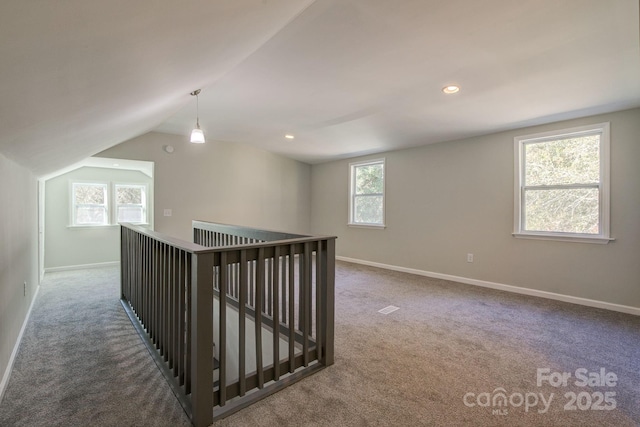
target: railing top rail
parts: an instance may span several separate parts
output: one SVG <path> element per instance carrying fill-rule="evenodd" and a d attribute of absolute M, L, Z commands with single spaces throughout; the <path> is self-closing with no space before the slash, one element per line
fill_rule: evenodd
<path fill-rule="evenodd" d="M 144 228 L 140 226 L 127 223 L 120 223 L 122 227 L 130 229 L 144 235 L 154 238 L 154 239 L 190 253 L 197 254 L 215 253 L 232 250 L 255 249 L 263 247 L 284 246 L 295 244 L 325 240 L 334 240 L 338 237 L 332 236 L 304 236 L 274 241 L 267 241 L 259 243 L 234 245 L 213 247 L 207 247 L 186 241 Z M 291 235 L 295 237 L 300 235 Z"/>
<path fill-rule="evenodd" d="M 169 236 L 165 234 L 150 230 L 141 226 L 128 223 L 120 223 L 121 227 L 130 229 L 144 235 L 152 238 L 158 241 L 175 247 L 190 253 L 196 253 L 200 252 L 204 249 L 208 249 L 203 246 L 187 241 Z"/>
<path fill-rule="evenodd" d="M 311 235 L 300 234 L 248 227 L 200 220 L 192 220 L 192 227 L 209 231 L 220 232 L 234 235 L 244 237 L 267 241 L 274 241 L 291 239 L 295 238 L 312 237 Z"/>
<path fill-rule="evenodd" d="M 334 240 L 338 237 L 332 236 L 310 236 L 308 237 L 296 238 L 274 241 L 268 241 L 250 244 L 243 244 L 224 246 L 212 247 L 208 247 L 202 250 L 198 250 L 196 253 L 207 253 L 226 252 L 236 250 L 246 250 L 264 248 L 279 246 L 286 246 L 310 242 L 314 242 L 328 240 Z"/>

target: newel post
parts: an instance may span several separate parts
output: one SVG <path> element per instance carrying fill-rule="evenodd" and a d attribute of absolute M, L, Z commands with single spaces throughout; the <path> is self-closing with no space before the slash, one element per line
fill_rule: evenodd
<path fill-rule="evenodd" d="M 326 241 L 326 249 L 322 251 L 322 257 L 321 264 L 325 270 L 322 279 L 322 299 L 321 304 L 323 324 L 322 327 L 322 341 L 325 347 L 320 361 L 325 367 L 334 364 L 334 330 L 335 308 L 335 238 L 328 238 Z"/>
<path fill-rule="evenodd" d="M 191 387 L 192 421 L 196 427 L 206 427 L 213 423 L 213 276 L 214 254 L 210 253 L 194 254 L 192 258 L 191 329 L 192 336 L 191 343 Z"/>
<path fill-rule="evenodd" d="M 125 300 L 125 295 L 124 290 L 126 285 L 125 282 L 125 271 L 128 267 L 128 255 L 125 250 L 125 248 L 128 244 L 128 239 L 125 234 L 125 230 L 123 226 L 120 226 L 120 298 Z"/>

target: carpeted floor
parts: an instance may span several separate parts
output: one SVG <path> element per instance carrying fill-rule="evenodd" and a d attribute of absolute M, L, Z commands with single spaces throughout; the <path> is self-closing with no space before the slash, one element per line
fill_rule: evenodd
<path fill-rule="evenodd" d="M 336 264 L 336 364 L 219 422 L 215 426 L 582 426 L 640 426 L 640 317 L 345 263 Z M 0 406 L 0 426 L 70 425 L 169 426 L 188 425 L 188 420 L 130 324 L 117 299 L 118 271 L 113 269 L 47 274 L 24 336 L 7 392 Z M 553 380 L 557 371 L 570 373 L 566 385 L 550 386 L 548 379 L 537 385 L 537 370 L 548 368 Z M 582 368 L 593 377 L 591 386 L 576 385 Z M 391 304 L 401 308 L 386 316 L 376 311 Z M 609 385 L 599 386 L 601 368 Z"/>
<path fill-rule="evenodd" d="M 6 393 L 0 405 L 0 426 L 189 426 L 190 422 L 155 364 L 124 311 L 119 300 L 119 269 L 109 268 L 47 274 L 41 286 L 22 340 Z"/>

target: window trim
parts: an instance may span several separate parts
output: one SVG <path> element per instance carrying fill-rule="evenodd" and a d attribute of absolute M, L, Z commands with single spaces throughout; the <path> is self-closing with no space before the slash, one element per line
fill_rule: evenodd
<path fill-rule="evenodd" d="M 596 124 L 514 137 L 514 227 L 513 236 L 519 238 L 605 244 L 613 240 L 610 234 L 610 122 Z M 593 134 L 600 133 L 600 177 L 598 185 L 599 193 L 599 234 L 592 234 L 561 232 L 527 231 L 522 228 L 525 213 L 523 207 L 524 176 L 525 170 L 523 163 L 524 159 L 524 147 L 525 143 L 551 141 L 564 138 Z"/>
<path fill-rule="evenodd" d="M 386 228 L 386 179 L 387 175 L 386 166 L 386 158 L 379 158 L 373 159 L 349 163 L 349 215 L 347 224 L 349 227 L 360 228 L 369 228 L 382 229 Z M 357 167 L 372 165 L 376 165 L 381 163 L 383 171 L 383 184 L 382 193 L 371 194 L 371 196 L 382 196 L 382 223 L 370 223 L 354 222 L 354 210 L 356 194 L 355 193 L 355 171 Z"/>
<path fill-rule="evenodd" d="M 129 223 L 137 225 L 149 225 L 149 185 L 145 183 L 119 182 L 112 182 L 112 189 L 113 200 L 112 207 L 113 205 L 112 219 L 112 225 L 119 225 L 118 216 L 117 190 L 118 187 L 142 187 L 144 190 L 142 207 L 145 221 Z"/>
<path fill-rule="evenodd" d="M 147 221 L 133 224 L 143 226 L 150 226 L 153 214 L 153 210 L 151 195 L 151 184 L 143 182 L 119 182 L 95 180 L 77 180 L 69 179 L 69 223 L 68 228 L 106 228 L 119 226 L 120 224 L 117 220 L 117 209 L 116 186 L 127 186 L 144 187 L 145 191 L 145 204 L 144 209 Z M 103 224 L 80 224 L 76 223 L 75 208 L 75 196 L 74 187 L 76 184 L 83 185 L 97 185 L 106 186 L 106 199 L 105 203 L 106 209 L 107 222 Z"/>
<path fill-rule="evenodd" d="M 70 209 L 69 214 L 70 218 L 70 227 L 86 228 L 107 227 L 111 225 L 110 220 L 110 196 L 109 198 L 110 189 L 109 183 L 104 181 L 85 181 L 81 180 L 75 181 L 76 180 L 70 182 Z M 76 207 L 77 208 L 75 193 L 75 185 L 88 185 L 101 186 L 105 188 L 105 204 L 104 202 L 106 223 L 95 224 L 87 223 L 77 223 Z"/>

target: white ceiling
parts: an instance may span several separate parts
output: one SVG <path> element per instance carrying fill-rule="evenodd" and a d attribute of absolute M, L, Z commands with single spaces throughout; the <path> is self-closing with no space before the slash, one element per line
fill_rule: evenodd
<path fill-rule="evenodd" d="M 0 4 L 0 151 L 40 174 L 51 172 L 150 130 L 180 134 L 186 137 L 195 121 L 195 101 L 188 93 L 200 87 L 200 122 L 209 139 L 247 143 L 310 163 L 362 154 L 450 140 L 541 123 L 640 106 L 639 0 L 402 0 L 230 0 L 204 1 L 112 0 L 108 2 L 3 0 Z M 444 95 L 440 89 L 451 82 L 463 88 L 455 95 Z M 283 139 L 286 132 L 296 135 L 294 140 Z"/>

